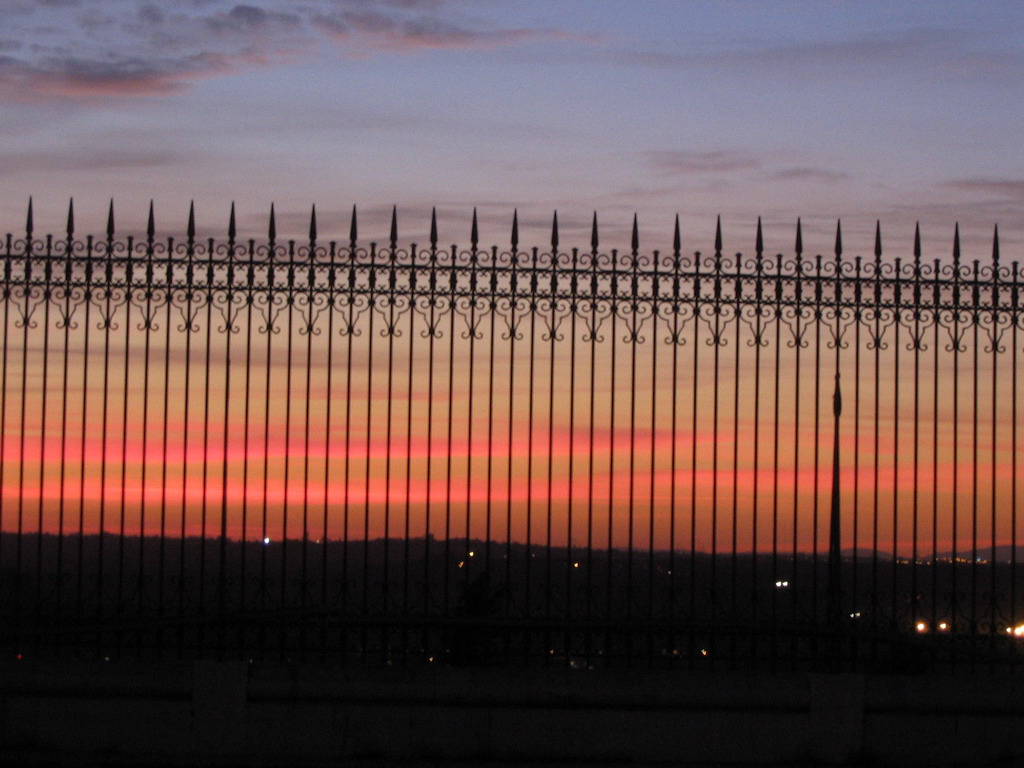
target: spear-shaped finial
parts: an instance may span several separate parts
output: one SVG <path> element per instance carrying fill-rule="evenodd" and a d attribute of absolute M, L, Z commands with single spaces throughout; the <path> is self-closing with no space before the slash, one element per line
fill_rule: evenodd
<path fill-rule="evenodd" d="M 639 247 L 638 224 L 638 218 L 637 213 L 634 213 L 633 223 L 632 227 L 631 246 L 632 253 L 636 255 Z"/>
<path fill-rule="evenodd" d="M 26 233 L 30 238 L 34 230 L 33 216 L 33 200 L 31 195 L 28 202 L 28 207 L 26 221 Z"/>
<path fill-rule="evenodd" d="M 471 246 L 474 250 L 477 248 L 479 240 L 478 231 L 477 209 L 474 206 L 472 215 L 471 234 L 470 238 Z"/>
<path fill-rule="evenodd" d="M 557 251 L 558 245 L 559 243 L 558 226 L 557 210 L 554 211 L 552 227 L 551 244 L 553 251 Z"/>
<path fill-rule="evenodd" d="M 874 250 L 874 255 L 877 259 L 881 257 L 882 253 L 882 246 L 880 228 L 880 220 L 876 220 L 876 226 Z"/>
<path fill-rule="evenodd" d="M 73 237 L 74 229 L 74 216 L 73 197 L 69 202 L 66 231 L 69 239 Z"/>
<path fill-rule="evenodd" d="M 755 241 L 755 251 L 757 256 L 760 257 L 763 253 L 763 242 L 762 221 L 760 215 L 757 221 L 757 225 Z"/>
<path fill-rule="evenodd" d="M 518 224 L 517 209 L 514 209 L 511 236 L 511 248 L 513 253 L 517 253 L 519 241 Z"/>
<path fill-rule="evenodd" d="M 994 228 L 992 255 L 994 265 L 998 267 L 1000 258 L 999 234 L 998 225 L 996 224 Z"/>
<path fill-rule="evenodd" d="M 273 204 L 272 202 L 270 210 L 268 229 L 268 239 L 273 243 L 276 239 L 276 219 L 274 202 Z"/>
<path fill-rule="evenodd" d="M 108 238 L 113 238 L 115 230 L 114 215 L 114 209 L 113 200 L 111 199 L 109 204 L 107 226 L 107 234 Z"/>
<path fill-rule="evenodd" d="M 312 205 L 309 232 L 309 236 L 310 242 L 315 242 L 317 235 L 316 210 L 315 204 Z"/>
<path fill-rule="evenodd" d="M 155 235 L 155 227 L 154 204 L 152 198 L 149 205 L 147 227 L 146 232 L 148 241 L 152 242 Z"/>
<path fill-rule="evenodd" d="M 596 252 L 598 248 L 599 244 L 598 223 L 596 209 L 593 214 L 591 240 L 591 245 L 592 251 Z"/>
<path fill-rule="evenodd" d="M 228 230 L 228 237 L 230 241 L 234 241 L 237 234 L 236 221 L 235 204 L 233 200 L 230 207 Z"/>
<path fill-rule="evenodd" d="M 194 240 L 196 229 L 195 224 L 194 201 L 190 201 L 187 229 L 187 237 L 189 241 Z"/>
<path fill-rule="evenodd" d="M 721 216 L 718 214 L 716 221 L 715 247 L 716 255 L 720 255 L 722 248 Z"/>
<path fill-rule="evenodd" d="M 349 239 L 351 248 L 354 249 L 357 241 L 357 214 L 356 205 L 353 205 L 350 226 L 350 232 Z"/>
<path fill-rule="evenodd" d="M 431 247 L 436 248 L 438 240 L 437 226 L 436 207 L 432 207 L 430 234 L 429 238 Z"/>
<path fill-rule="evenodd" d="M 915 225 L 915 229 L 913 249 L 913 253 L 915 260 L 919 260 L 921 255 L 921 250 L 920 227 L 918 221 Z"/>
<path fill-rule="evenodd" d="M 955 263 L 958 264 L 960 260 L 961 254 L 960 243 L 959 226 L 958 221 L 955 225 L 953 251 L 953 258 Z"/>
<path fill-rule="evenodd" d="M 389 236 L 391 249 L 393 253 L 397 247 L 398 232 L 397 231 L 397 205 L 393 203 L 390 231 Z"/>
<path fill-rule="evenodd" d="M 678 212 L 675 216 L 673 239 L 673 250 L 675 255 L 679 254 L 681 247 L 680 225 L 679 216 Z"/>
<path fill-rule="evenodd" d="M 798 217 L 795 242 L 795 252 L 798 257 L 803 254 L 802 224 L 801 219 Z"/>
<path fill-rule="evenodd" d="M 841 219 L 837 219 L 837 225 L 835 243 L 835 247 L 834 251 L 837 258 L 839 258 L 842 254 L 843 247 L 842 246 L 841 223 Z"/>

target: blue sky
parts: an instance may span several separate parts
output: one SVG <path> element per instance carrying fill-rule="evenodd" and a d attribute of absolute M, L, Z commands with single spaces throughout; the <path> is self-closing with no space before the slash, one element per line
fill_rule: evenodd
<path fill-rule="evenodd" d="M 803 217 L 808 250 L 828 250 L 837 217 L 842 217 L 847 251 L 869 253 L 875 218 L 881 219 L 888 252 L 909 254 L 914 221 L 921 221 L 928 258 L 947 255 L 954 222 L 960 220 L 968 257 L 987 257 L 992 226 L 998 222 L 1011 260 L 1024 242 L 1024 33 L 1024 5 L 1014 2 L 515 2 L 456 0 L 292 0 L 179 0 L 157 3 L 117 0 L 6 0 L 0 42 L 1 230 L 19 228 L 28 194 L 34 195 L 39 228 L 59 230 L 71 195 L 83 229 L 100 230 L 112 196 L 124 231 L 140 231 L 152 197 L 162 235 L 179 233 L 193 198 L 202 231 L 220 234 L 233 199 L 246 234 L 260 234 L 271 202 L 276 203 L 283 235 L 302 237 L 311 203 L 317 204 L 323 238 L 345 238 L 351 204 L 358 203 L 365 238 L 385 239 L 391 204 L 399 205 L 400 235 L 423 242 L 432 205 L 438 207 L 442 240 L 466 242 L 472 206 L 480 208 L 482 240 L 505 244 L 513 208 L 519 208 L 524 243 L 544 245 L 553 208 L 559 209 L 563 245 L 588 245 L 590 216 L 597 209 L 606 245 L 623 245 L 634 210 L 639 213 L 643 246 L 669 247 L 673 214 L 680 212 L 685 249 L 708 248 L 717 214 L 723 215 L 727 250 L 750 250 L 756 216 L 764 216 L 768 250 L 790 250 L 795 217 Z"/>

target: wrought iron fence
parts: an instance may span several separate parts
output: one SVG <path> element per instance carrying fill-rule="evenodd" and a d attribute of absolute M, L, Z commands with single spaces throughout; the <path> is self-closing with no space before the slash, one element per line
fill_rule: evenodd
<path fill-rule="evenodd" d="M 427 247 L 400 247 L 394 214 L 386 246 L 359 244 L 355 209 L 347 242 L 320 240 L 314 210 L 306 240 L 279 240 L 272 209 L 265 241 L 238 239 L 233 208 L 225 240 L 197 239 L 192 212 L 184 239 L 157 237 L 151 206 L 146 237 L 116 237 L 112 205 L 105 237 L 76 238 L 71 208 L 64 237 L 34 235 L 31 202 L 25 235 L 3 243 L 3 343 L 0 361 L 0 592 L 5 653 L 26 656 L 46 654 L 324 658 L 390 663 L 519 663 L 742 667 L 829 664 L 852 668 L 1001 668 L 1015 663 L 1024 628 L 1018 587 L 1020 271 L 1001 262 L 997 231 L 990 261 L 963 261 L 956 233 L 951 258 L 923 260 L 918 236 L 907 258 L 885 258 L 877 229 L 873 257 L 844 257 L 839 227 L 832 255 L 805 255 L 798 222 L 793 256 L 765 254 L 759 222 L 753 256 L 724 253 L 719 223 L 712 253 L 684 254 L 677 218 L 671 249 L 640 252 L 636 219 L 629 251 L 600 250 L 596 214 L 589 249 L 560 247 L 556 214 L 549 249 L 521 248 L 514 216 L 509 248 L 480 248 L 475 211 L 468 248 L 440 247 L 435 216 Z"/>

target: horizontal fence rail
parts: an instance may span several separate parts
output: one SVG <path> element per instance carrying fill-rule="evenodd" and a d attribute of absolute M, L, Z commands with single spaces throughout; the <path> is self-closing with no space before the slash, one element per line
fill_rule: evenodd
<path fill-rule="evenodd" d="M 400 247 L 395 213 L 386 245 L 360 245 L 354 209 L 348 242 L 319 240 L 314 208 L 306 240 L 278 240 L 273 209 L 266 240 L 239 239 L 232 208 L 226 240 L 197 239 L 192 211 L 185 237 L 157 239 L 152 206 L 145 238 L 117 237 L 111 205 L 105 237 L 76 238 L 71 208 L 65 237 L 35 237 L 30 203 L 25 236 L 6 235 L 2 251 L 3 345 L 0 360 L 0 588 L 3 652 L 24 657 L 52 654 L 320 658 L 369 663 L 522 663 L 750 668 L 824 665 L 856 669 L 1016 669 L 1024 630 L 1018 567 L 1021 278 L 1017 261 L 1002 263 L 997 232 L 987 262 L 961 260 L 958 231 L 949 258 L 924 260 L 918 235 L 907 259 L 884 257 L 879 229 L 872 257 L 845 257 L 839 228 L 831 255 L 805 255 L 798 222 L 793 256 L 765 255 L 759 222 L 753 256 L 723 254 L 720 222 L 711 252 L 683 254 L 677 218 L 671 250 L 641 252 L 635 217 L 630 249 L 601 251 L 596 214 L 589 249 L 560 249 L 556 214 L 549 247 L 521 249 L 514 216 L 509 248 L 481 248 L 474 212 L 468 248 L 439 246 L 435 216 L 427 247 Z"/>

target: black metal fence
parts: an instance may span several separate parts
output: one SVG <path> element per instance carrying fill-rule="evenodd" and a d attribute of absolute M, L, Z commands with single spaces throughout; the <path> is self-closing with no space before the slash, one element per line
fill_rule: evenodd
<path fill-rule="evenodd" d="M 151 209 L 145 238 L 116 237 L 112 206 L 105 237 L 76 239 L 71 209 L 65 237 L 35 237 L 30 203 L 26 235 L 3 243 L 3 343 L 0 364 L 0 590 L 3 652 L 25 658 L 46 654 L 319 658 L 368 662 L 763 667 L 819 665 L 873 669 L 1013 667 L 1024 630 L 1018 567 L 1018 402 L 1022 321 L 1020 271 L 1000 261 L 998 232 L 987 262 L 962 260 L 956 234 L 950 258 L 923 260 L 918 240 L 906 258 L 884 256 L 879 233 L 872 257 L 844 257 L 839 229 L 832 255 L 806 256 L 798 222 L 793 256 L 764 254 L 760 223 L 752 256 L 724 254 L 719 225 L 711 254 L 684 254 L 677 220 L 671 249 L 640 252 L 636 220 L 629 251 L 600 251 L 596 215 L 589 249 L 561 249 L 556 215 L 549 249 L 521 249 L 513 216 L 510 248 L 480 248 L 474 212 L 468 249 L 440 247 L 435 218 L 427 247 L 399 247 L 395 217 L 386 246 L 359 243 L 354 209 L 348 242 L 319 240 L 314 209 L 307 240 L 278 240 L 272 210 L 266 241 L 239 239 L 232 210 L 226 241 L 196 239 L 193 215 L 184 238 L 157 238 Z"/>

